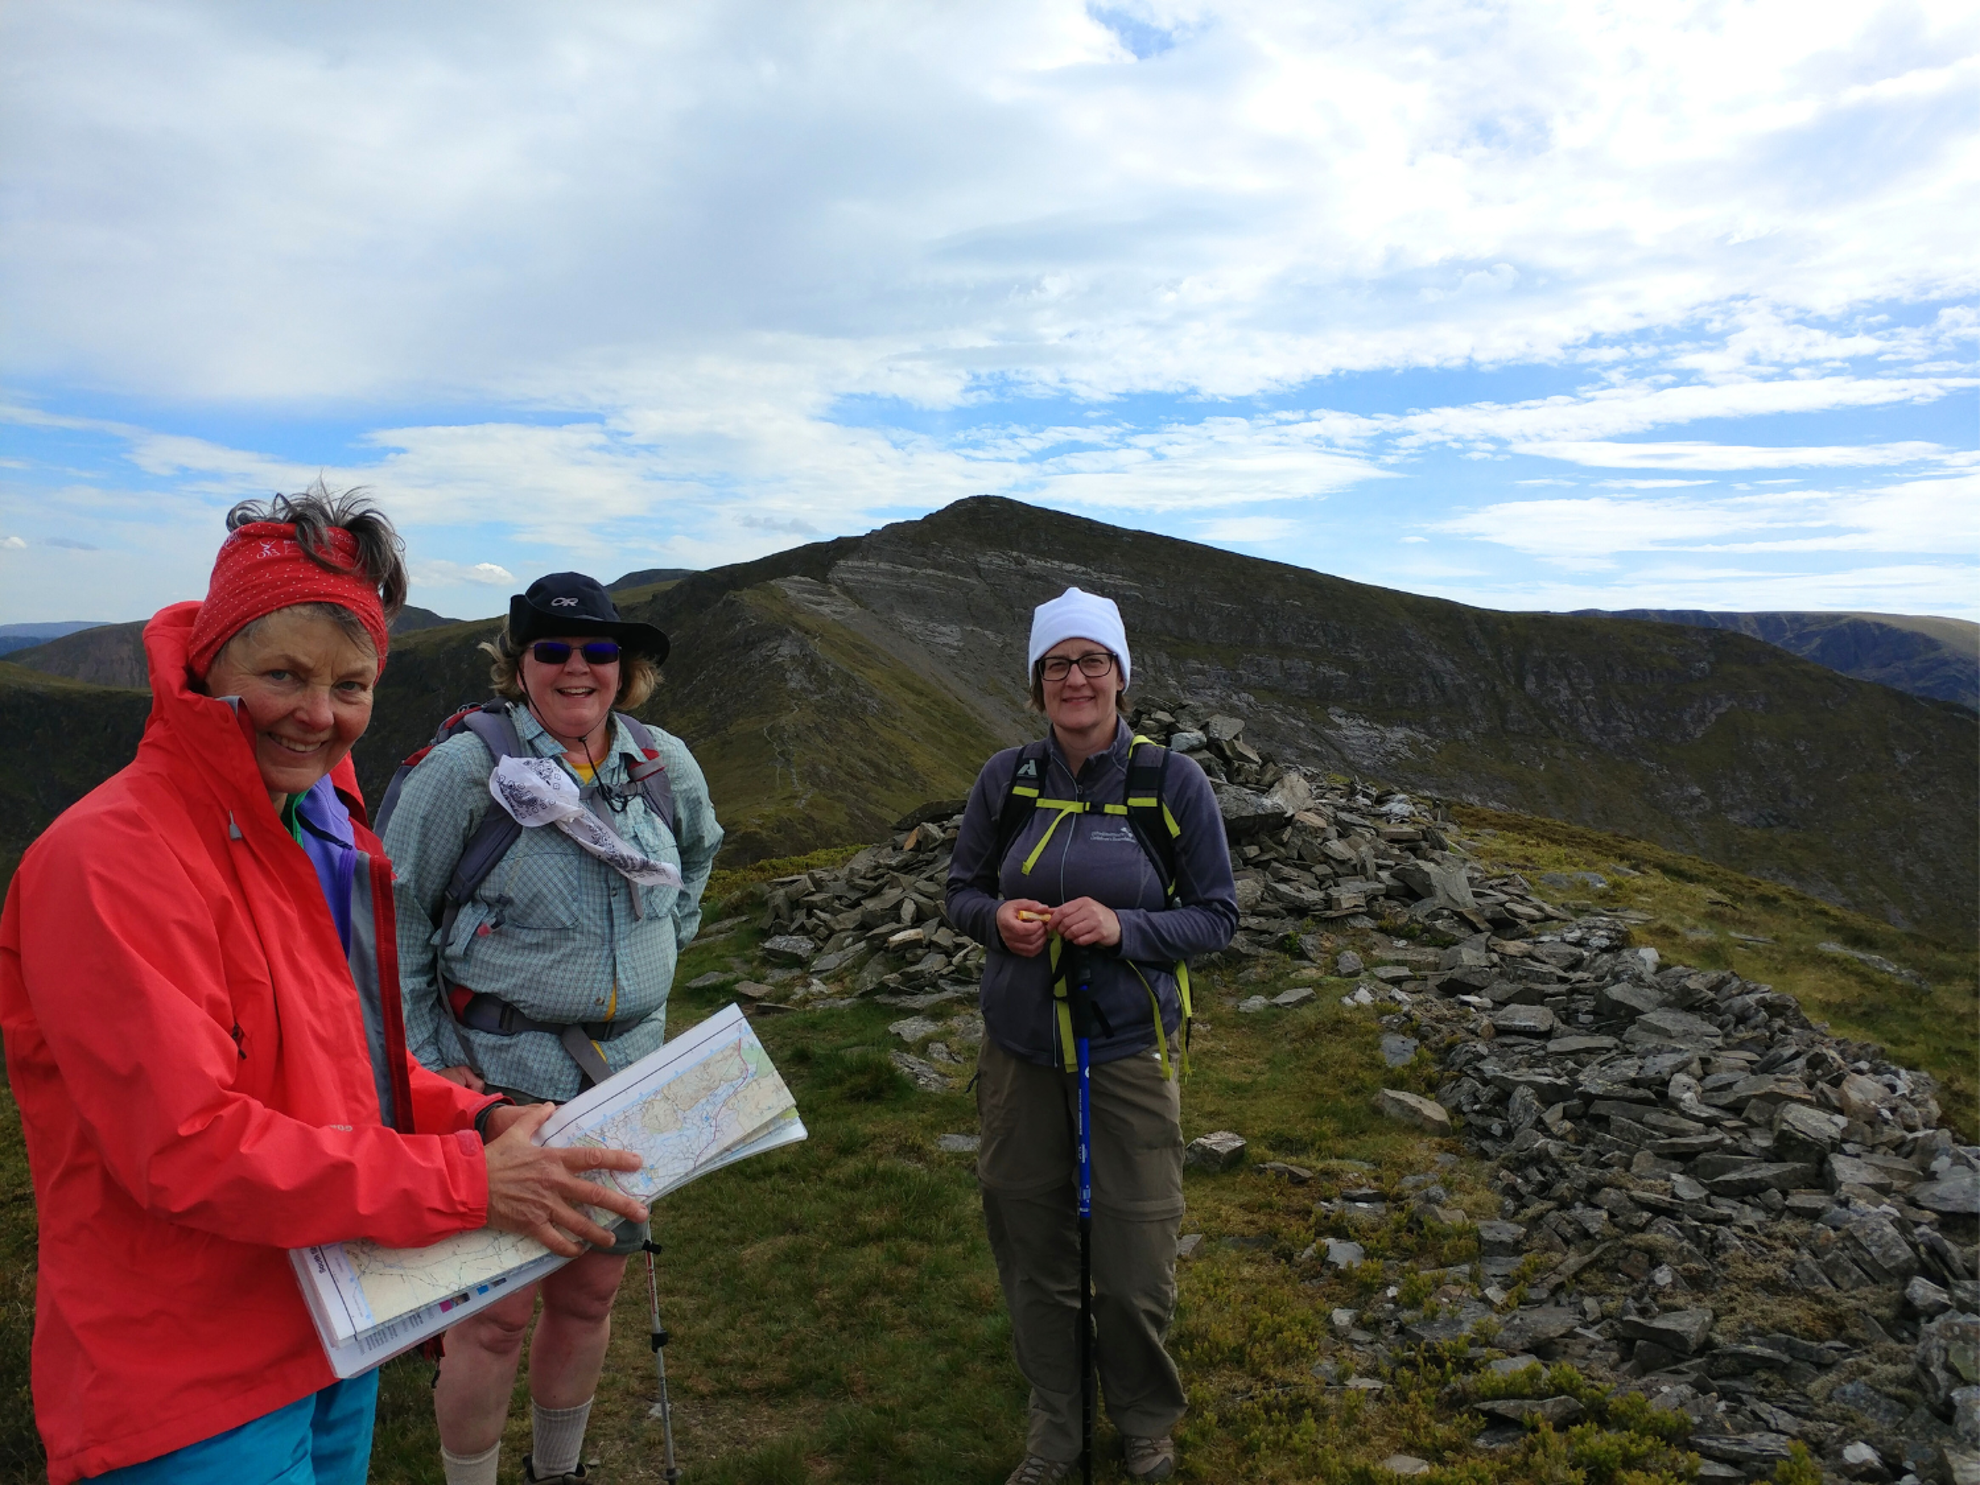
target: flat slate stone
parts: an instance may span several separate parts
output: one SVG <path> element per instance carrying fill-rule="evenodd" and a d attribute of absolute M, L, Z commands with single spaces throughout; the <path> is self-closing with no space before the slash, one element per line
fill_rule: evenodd
<path fill-rule="evenodd" d="M 1449 1114 L 1435 1101 L 1407 1091 L 1385 1088 L 1379 1092 L 1376 1101 L 1377 1110 L 1387 1117 L 1407 1123 L 1434 1134 L 1449 1134 L 1452 1128 Z"/>
<path fill-rule="evenodd" d="M 1630 982 L 1622 982 L 1600 988 L 1596 995 L 1598 1010 L 1607 1018 L 1635 1018 L 1647 1013 L 1667 1008 L 1670 1004 L 1670 998 L 1658 989 Z"/>
<path fill-rule="evenodd" d="M 799 935 L 779 935 L 763 941 L 759 947 L 763 956 L 777 962 L 803 966 L 810 962 L 817 952 L 817 947 L 810 938 Z"/>
<path fill-rule="evenodd" d="M 1552 1056 L 1574 1055 L 1586 1052 L 1600 1052 L 1614 1050 L 1619 1044 L 1617 1037 L 1602 1035 L 1566 1035 L 1554 1037 L 1547 1045 L 1546 1050 Z"/>
<path fill-rule="evenodd" d="M 1770 1188 L 1784 1193 L 1807 1186 L 1815 1178 L 1815 1166 L 1796 1163 L 1765 1162 L 1705 1180 L 1704 1184 L 1715 1195 L 1734 1197 L 1753 1195 Z"/>
<path fill-rule="evenodd" d="M 1559 1339 L 1584 1322 L 1581 1309 L 1558 1306 L 1540 1306 L 1520 1310 L 1507 1318 L 1497 1339 L 1501 1348 L 1518 1350 L 1536 1342 Z"/>
<path fill-rule="evenodd" d="M 1482 1256 L 1516 1256 L 1523 1252 L 1526 1236 L 1525 1226 L 1508 1221 L 1489 1219 L 1476 1224 Z"/>
<path fill-rule="evenodd" d="M 1329 1266 L 1340 1269 L 1352 1268 L 1364 1261 L 1365 1253 L 1361 1245 L 1354 1242 L 1329 1237 L 1325 1242 L 1324 1260 Z"/>
<path fill-rule="evenodd" d="M 1271 1004 L 1284 1008 L 1291 1008 L 1316 1000 L 1316 993 L 1311 987 L 1300 986 L 1289 989 L 1271 999 Z"/>
<path fill-rule="evenodd" d="M 947 1078 L 936 1066 L 905 1052 L 897 1050 L 889 1053 L 890 1061 L 923 1091 L 935 1092 L 946 1091 L 950 1085 Z"/>
<path fill-rule="evenodd" d="M 1846 1186 L 1863 1187 L 1877 1193 L 1889 1193 L 1893 1184 L 1890 1175 L 1880 1168 L 1856 1157 L 1837 1153 L 1829 1156 L 1824 1172 L 1828 1189 L 1835 1192 Z"/>
<path fill-rule="evenodd" d="M 1396 1033 L 1385 1033 L 1380 1040 L 1381 1052 L 1386 1065 L 1392 1068 L 1406 1066 L 1413 1060 L 1419 1047 L 1418 1040 Z"/>
<path fill-rule="evenodd" d="M 1980 1215 L 1980 1176 L 1970 1169 L 1961 1168 L 1950 1171 L 1939 1179 L 1915 1186 L 1905 1194 L 1905 1200 L 1916 1206 L 1945 1215 Z"/>
<path fill-rule="evenodd" d="M 1555 1017 L 1553 1012 L 1545 1006 L 1511 1005 L 1493 1013 L 1490 1018 L 1495 1029 L 1502 1035 L 1520 1035 L 1543 1036 L 1550 1034 L 1555 1029 Z"/>
<path fill-rule="evenodd" d="M 1755 1472 L 1791 1458 L 1791 1439 L 1779 1433 L 1760 1432 L 1751 1434 L 1729 1435 L 1692 1434 L 1685 1447 L 1707 1458 Z"/>
<path fill-rule="evenodd" d="M 1497 1399 L 1479 1402 L 1473 1405 L 1479 1413 L 1511 1422 L 1523 1423 L 1530 1419 L 1537 1419 L 1558 1428 L 1580 1421 L 1585 1415 L 1585 1407 L 1576 1399 L 1569 1396 L 1555 1396 L 1543 1399 Z"/>
<path fill-rule="evenodd" d="M 1672 1009 L 1659 1009 L 1642 1014 L 1630 1025 L 1624 1039 L 1633 1045 L 1656 1046 L 1670 1045 L 1693 1050 L 1715 1049 L 1723 1042 L 1723 1036 L 1716 1026 L 1696 1016 Z"/>
<path fill-rule="evenodd" d="M 980 1136 L 973 1134 L 952 1133 L 939 1136 L 937 1142 L 938 1148 L 945 1152 L 954 1153 L 976 1153 L 980 1148 Z"/>
<path fill-rule="evenodd" d="M 1190 1167 L 1216 1172 L 1231 1169 L 1245 1157 L 1246 1140 L 1231 1131 L 1217 1131 L 1190 1141 L 1185 1150 L 1185 1164 Z"/>
<path fill-rule="evenodd" d="M 1652 1317 L 1621 1317 L 1616 1323 L 1620 1333 L 1631 1340 L 1648 1341 L 1684 1355 L 1691 1355 L 1697 1351 L 1709 1333 L 1714 1317 L 1713 1311 L 1701 1308 L 1666 1312 Z"/>
<path fill-rule="evenodd" d="M 1852 1380 L 1839 1385 L 1830 1393 L 1830 1400 L 1851 1409 L 1883 1427 L 1889 1428 L 1903 1422 L 1909 1414 L 1905 1406 L 1860 1380 Z"/>

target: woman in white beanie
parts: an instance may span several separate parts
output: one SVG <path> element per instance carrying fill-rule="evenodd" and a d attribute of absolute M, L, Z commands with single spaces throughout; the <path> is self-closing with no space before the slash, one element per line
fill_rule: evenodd
<path fill-rule="evenodd" d="M 954 850 L 947 894 L 950 921 L 988 948 L 981 998 L 986 1030 L 976 1079 L 982 1138 L 978 1166 L 986 1223 L 1011 1317 L 1018 1365 L 1032 1387 L 1026 1455 L 1008 1485 L 1052 1485 L 1075 1472 L 1083 1441 L 1077 1331 L 1080 1302 L 1075 1190 L 1077 1095 L 1072 1029 L 1063 992 L 1074 958 L 1085 954 L 1097 1017 L 1090 1040 L 1093 1309 L 1098 1377 L 1133 1480 L 1164 1481 L 1176 1470 L 1172 1430 L 1184 1411 L 1184 1390 L 1163 1344 L 1173 1309 L 1176 1238 L 1182 1212 L 1180 1102 L 1173 1070 L 1186 1012 L 1186 960 L 1225 947 L 1237 925 L 1236 893 L 1220 814 L 1208 780 L 1193 760 L 1133 737 L 1123 717 L 1132 661 L 1121 615 L 1113 601 L 1072 588 L 1034 611 L 1028 659 L 1032 706 L 1051 722 L 1045 738 L 992 756 L 977 778 Z"/>

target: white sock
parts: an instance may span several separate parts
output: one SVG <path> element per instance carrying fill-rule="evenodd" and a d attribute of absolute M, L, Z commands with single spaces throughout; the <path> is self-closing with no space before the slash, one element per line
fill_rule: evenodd
<path fill-rule="evenodd" d="M 532 1457 L 535 1474 L 540 1478 L 554 1477 L 577 1470 L 592 1399 L 567 1409 L 547 1409 L 532 1401 Z"/>
<path fill-rule="evenodd" d="M 497 1485 L 497 1474 L 501 1445 L 499 1438 L 497 1443 L 481 1453 L 470 1455 L 457 1455 L 443 1447 L 441 1451 L 446 1485 Z"/>

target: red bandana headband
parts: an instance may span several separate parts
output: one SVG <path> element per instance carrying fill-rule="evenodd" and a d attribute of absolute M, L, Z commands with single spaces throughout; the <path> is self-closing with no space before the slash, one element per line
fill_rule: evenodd
<path fill-rule="evenodd" d="M 195 620 L 188 656 L 192 672 L 203 680 L 222 647 L 248 624 L 280 609 L 304 603 L 327 602 L 347 609 L 359 619 L 370 638 L 382 668 L 388 647 L 387 629 L 378 590 L 358 568 L 358 542 L 348 531 L 332 526 L 325 534 L 329 557 L 351 569 L 343 572 L 326 569 L 303 552 L 291 523 L 257 522 L 238 527 L 221 546 L 210 577 L 209 590 Z"/>

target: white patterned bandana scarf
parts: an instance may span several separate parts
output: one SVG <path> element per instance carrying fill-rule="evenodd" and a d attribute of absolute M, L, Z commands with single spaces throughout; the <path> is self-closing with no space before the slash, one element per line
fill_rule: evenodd
<path fill-rule="evenodd" d="M 502 758 L 490 775 L 489 788 L 493 799 L 522 826 L 533 829 L 552 824 L 588 852 L 636 884 L 680 888 L 684 882 L 677 867 L 646 857 L 585 808 L 578 787 L 553 759 L 512 755 Z"/>

